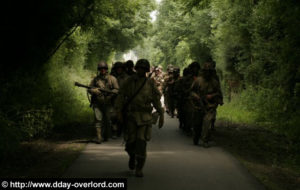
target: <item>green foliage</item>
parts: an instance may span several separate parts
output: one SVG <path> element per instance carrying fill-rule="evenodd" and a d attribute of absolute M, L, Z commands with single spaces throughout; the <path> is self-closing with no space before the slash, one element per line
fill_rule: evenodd
<path fill-rule="evenodd" d="M 231 103 L 220 108 L 220 116 L 226 118 L 226 111 L 232 111 L 232 120 L 259 123 L 298 137 L 300 130 L 296 127 L 299 123 L 300 114 L 298 110 L 300 103 L 300 68 L 298 62 L 300 58 L 300 34 L 296 26 L 300 26 L 300 3 L 293 0 L 280 1 L 276 0 L 243 1 L 239 0 L 200 0 L 184 1 L 166 0 L 161 2 L 158 8 L 159 14 L 155 23 L 150 23 L 150 12 L 155 9 L 155 0 L 133 0 L 113 1 L 79 0 L 62 2 L 58 1 L 29 2 L 18 4 L 22 6 L 9 6 L 23 23 L 26 23 L 26 29 L 23 34 L 11 32 L 23 27 L 15 24 L 20 23 L 12 19 L 5 24 L 7 50 L 12 51 L 15 44 L 19 44 L 17 50 L 8 55 L 10 61 L 1 65 L 0 85 L 0 101 L 1 111 L 6 116 L 1 116 L 2 130 L 11 135 L 12 139 L 18 139 L 18 135 L 13 135 L 16 128 L 25 138 L 31 138 L 47 135 L 53 125 L 60 126 L 75 122 L 88 122 L 92 120 L 92 115 L 86 95 L 86 90 L 73 87 L 73 82 L 77 81 L 87 84 L 96 73 L 95 68 L 98 61 L 105 60 L 110 64 L 115 56 L 121 57 L 121 53 L 133 49 L 138 56 L 149 59 L 152 65 L 161 65 L 165 67 L 169 64 L 183 67 L 195 60 L 201 63 L 208 57 L 212 57 L 216 61 L 218 73 L 221 73 L 222 84 L 227 97 L 232 93 L 231 82 L 238 84 L 236 92 L 237 96 Z M 32 11 L 34 18 L 25 14 Z M 47 58 L 53 54 L 52 58 L 46 62 Z M 15 129 L 7 127 L 14 125 Z M 234 107 L 240 111 L 233 111 Z M 15 57 L 21 59 L 11 59 Z"/>
<path fill-rule="evenodd" d="M 88 44 L 90 41 L 92 36 L 91 33 L 86 32 L 82 32 L 79 27 L 74 33 L 61 47 L 52 58 L 48 65 L 46 67 L 47 72 L 46 73 L 50 86 L 51 91 L 50 104 L 54 108 L 53 119 L 56 125 L 65 125 L 69 123 L 88 122 L 92 120 L 92 114 L 87 97 L 86 89 L 80 89 L 74 86 L 75 81 L 83 83 L 88 85 L 93 76 L 93 72 L 84 69 L 84 65 L 86 60 L 86 55 L 88 51 Z"/>
<path fill-rule="evenodd" d="M 53 123 L 52 118 L 53 110 L 50 108 L 42 108 L 44 109 L 36 110 L 29 110 L 23 113 L 19 113 L 20 116 L 18 124 L 20 127 L 24 139 L 30 139 L 34 137 L 44 137 L 50 133 L 53 127 Z"/>
<path fill-rule="evenodd" d="M 95 1 L 94 8 L 90 15 L 88 25 L 82 29 L 92 31 L 94 37 L 92 39 L 89 43 L 89 51 L 87 54 L 86 68 L 94 70 L 95 63 L 102 59 L 106 60 L 111 56 L 113 52 L 125 52 L 125 51 L 135 47 L 146 37 L 151 27 L 149 14 L 154 8 L 154 4 L 152 0 L 126 0 L 122 1 Z"/>
<path fill-rule="evenodd" d="M 21 10 L 20 14 L 16 12 L 17 16 L 28 25 L 22 34 L 18 33 L 8 39 L 16 39 L 17 43 L 8 42 L 20 48 L 23 51 L 9 52 L 17 58 L 22 56 L 21 60 L 10 57 L 10 62 L 1 67 L 0 111 L 6 114 L 4 118 L 1 114 L 1 130 L 0 137 L 2 145 L 1 150 L 10 149 L 6 144 L 18 144 L 19 140 L 25 140 L 45 136 L 52 132 L 53 126 L 66 127 L 73 123 L 92 122 L 93 116 L 85 89 L 81 89 L 74 86 L 74 80 L 87 85 L 96 74 L 96 64 L 101 60 L 105 60 L 110 63 L 116 52 L 129 50 L 137 45 L 148 34 L 148 30 L 151 26 L 149 13 L 154 9 L 154 1 L 150 0 L 100 1 L 91 0 L 83 1 L 79 0 L 72 2 L 45 1 L 38 3 L 29 2 L 20 4 L 25 6 L 19 8 L 17 3 L 14 10 Z M 32 19 L 27 13 L 31 12 L 36 16 Z M 20 21 L 9 20 L 14 24 Z M 17 32 L 22 27 L 18 26 Z M 29 51 L 23 52 L 24 48 Z"/>
<path fill-rule="evenodd" d="M 22 139 L 20 129 L 19 130 L 16 124 L 16 123 L 7 118 L 7 116 L 0 112 L 0 157 L 0 162 L 1 162 L 14 152 L 18 147 L 18 145 L 21 139 Z"/>
<path fill-rule="evenodd" d="M 300 115 L 298 108 L 300 104 L 299 97 L 300 68 L 298 62 L 300 54 L 300 32 L 296 29 L 300 22 L 300 3 L 292 0 L 283 1 L 273 0 L 246 1 L 218 0 L 206 0 L 178 1 L 162 1 L 155 27 L 151 38 L 156 51 L 161 53 L 159 63 L 165 65 L 171 64 L 183 67 L 192 60 L 199 61 L 201 65 L 205 59 L 210 56 L 216 61 L 218 73 L 221 75 L 223 91 L 227 97 L 237 94 L 230 104 L 219 108 L 221 117 L 238 122 L 247 123 L 254 123 L 270 127 L 275 131 L 279 131 L 298 138 L 300 131 L 298 127 Z"/>

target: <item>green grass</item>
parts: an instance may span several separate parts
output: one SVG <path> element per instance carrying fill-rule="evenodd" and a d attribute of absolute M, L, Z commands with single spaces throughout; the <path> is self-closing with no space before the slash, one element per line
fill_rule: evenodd
<path fill-rule="evenodd" d="M 218 119 L 232 123 L 249 124 L 255 124 L 256 122 L 256 113 L 249 111 L 243 106 L 237 101 L 239 100 L 234 100 L 230 103 L 224 102 L 226 103 L 222 106 L 219 106 L 217 112 L 218 116 L 217 114 Z"/>
<path fill-rule="evenodd" d="M 257 110 L 257 112 L 248 110 L 247 106 L 241 105 L 247 101 L 245 99 L 241 100 L 238 96 L 229 103 L 227 102 L 222 106 L 218 107 L 217 118 L 217 130 L 214 134 L 214 138 L 217 143 L 230 152 L 243 163 L 246 168 L 265 186 L 267 190 L 290 190 L 299 189 L 300 185 L 300 175 L 299 132 L 298 128 L 294 126 L 298 121 L 296 115 L 291 115 L 291 119 L 285 122 L 279 122 L 283 118 L 272 118 L 261 120 L 261 116 Z"/>

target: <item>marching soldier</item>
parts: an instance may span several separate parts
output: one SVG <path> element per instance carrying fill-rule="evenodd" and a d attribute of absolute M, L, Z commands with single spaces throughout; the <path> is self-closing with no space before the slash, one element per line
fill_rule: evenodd
<path fill-rule="evenodd" d="M 134 62 L 131 60 L 129 60 L 125 62 L 125 68 L 127 75 L 131 76 L 131 75 L 135 74 L 135 71 L 133 70 L 134 66 Z"/>
<path fill-rule="evenodd" d="M 189 135 L 193 134 L 192 133 L 192 129 L 194 128 L 194 126 L 199 124 L 200 126 L 200 120 L 198 119 L 202 116 L 199 117 L 197 114 L 198 111 L 193 102 L 193 98 L 190 96 L 191 90 L 192 85 L 198 76 L 198 75 L 200 68 L 200 64 L 197 62 L 192 62 L 188 67 L 188 71 L 187 75 L 184 80 L 183 84 L 184 86 L 184 91 L 183 91 L 185 99 L 183 108 L 184 116 L 185 116 L 184 121 L 184 131 Z"/>
<path fill-rule="evenodd" d="M 108 74 L 108 64 L 103 61 L 101 61 L 98 65 L 98 75 L 91 81 L 90 86 L 95 88 L 89 89 L 88 92 L 92 95 L 91 102 L 92 107 L 94 111 L 95 120 L 95 124 L 97 135 L 97 143 L 101 144 L 100 143 L 104 140 L 106 142 L 111 132 L 111 117 L 110 119 L 113 102 L 114 94 L 115 93 L 117 93 L 119 89 L 119 86 L 116 78 L 111 75 Z M 113 92 L 114 93 L 100 92 L 97 88 L 99 88 L 107 90 Z"/>
<path fill-rule="evenodd" d="M 164 80 L 164 78 L 162 77 L 164 77 L 160 66 L 158 66 L 154 68 L 154 75 L 151 76 L 151 78 L 153 78 L 160 92 L 162 93 L 162 87 Z"/>
<path fill-rule="evenodd" d="M 164 82 L 162 88 L 163 93 L 164 97 L 164 102 L 166 109 L 166 111 L 169 115 L 170 113 L 170 100 L 171 96 L 170 98 L 169 88 L 169 84 L 173 79 L 173 67 L 172 65 L 168 65 L 167 72 L 167 73 L 164 78 Z"/>
<path fill-rule="evenodd" d="M 118 82 L 119 87 L 120 87 L 121 89 L 125 82 L 129 77 L 126 72 L 126 65 L 121 62 L 117 62 L 114 64 L 115 76 Z M 122 130 L 122 126 L 118 121 L 117 123 L 117 118 L 114 118 L 113 121 L 113 127 L 115 131 L 116 129 L 116 135 L 120 137 L 122 133 L 123 129 Z M 116 114 L 113 115 L 116 116 Z"/>
<path fill-rule="evenodd" d="M 211 126 L 212 122 L 215 117 L 216 113 L 216 109 L 218 105 L 223 103 L 222 100 L 222 95 L 219 80 L 218 82 L 214 76 L 214 70 L 212 62 L 206 62 L 203 67 L 201 76 L 197 77 L 192 86 L 192 90 L 191 95 L 194 100 L 195 104 L 198 108 L 198 114 L 201 115 L 203 114 L 203 120 L 198 122 L 200 123 L 194 126 L 194 136 L 193 141 L 196 146 L 199 140 L 200 136 L 204 144 L 203 145 L 204 147 L 208 147 L 209 134 L 209 130 Z"/>
<path fill-rule="evenodd" d="M 116 108 L 118 112 L 118 117 L 121 122 L 125 124 L 125 133 L 124 135 L 126 143 L 125 148 L 129 156 L 129 167 L 131 170 L 135 170 L 135 175 L 138 177 L 143 177 L 143 173 L 142 170 L 146 160 L 146 142 L 150 140 L 151 134 L 152 115 L 151 115 L 153 107 L 156 109 L 160 116 L 159 121 L 159 129 L 163 126 L 164 119 L 163 110 L 160 100 L 161 95 L 155 84 L 153 80 L 146 77 L 146 73 L 150 71 L 150 65 L 147 59 L 139 59 L 136 64 L 135 69 L 137 73 L 129 77 L 121 88 L 118 96 L 116 102 Z"/>

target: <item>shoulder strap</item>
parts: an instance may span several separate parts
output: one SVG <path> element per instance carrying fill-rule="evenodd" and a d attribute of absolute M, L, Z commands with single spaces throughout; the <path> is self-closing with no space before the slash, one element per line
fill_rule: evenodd
<path fill-rule="evenodd" d="M 145 78 L 144 82 L 143 83 L 138 89 L 128 100 L 124 105 L 122 109 L 122 111 L 125 111 L 126 110 L 128 106 L 136 96 L 141 90 L 144 86 L 148 78 Z"/>

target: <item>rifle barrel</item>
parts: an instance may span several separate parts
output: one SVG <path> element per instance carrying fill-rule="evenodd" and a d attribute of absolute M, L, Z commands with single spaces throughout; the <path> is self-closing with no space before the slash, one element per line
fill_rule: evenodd
<path fill-rule="evenodd" d="M 78 82 L 75 82 L 75 86 L 81 87 L 89 89 L 92 87 L 85 85 L 84 85 Z"/>

